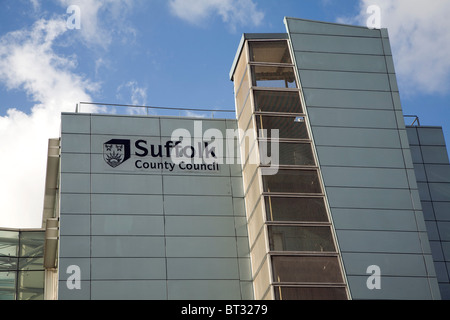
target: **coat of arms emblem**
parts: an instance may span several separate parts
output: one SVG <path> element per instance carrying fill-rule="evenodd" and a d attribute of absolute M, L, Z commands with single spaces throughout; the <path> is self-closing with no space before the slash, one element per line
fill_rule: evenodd
<path fill-rule="evenodd" d="M 130 148 L 130 140 L 113 139 L 103 144 L 103 157 L 106 163 L 110 166 L 114 168 L 118 166 L 123 163 L 130 158 L 131 153 Z"/>

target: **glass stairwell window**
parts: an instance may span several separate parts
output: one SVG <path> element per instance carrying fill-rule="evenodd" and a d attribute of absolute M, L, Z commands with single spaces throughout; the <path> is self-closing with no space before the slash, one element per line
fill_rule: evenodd
<path fill-rule="evenodd" d="M 289 49 L 286 40 L 279 40 L 277 41 L 249 41 L 250 58 L 251 62 L 279 63 L 282 64 L 292 64 Z"/>
<path fill-rule="evenodd" d="M 292 67 L 268 66 L 252 66 L 252 72 L 253 86 L 259 87 L 280 88 L 287 88 L 296 89 L 297 85 L 294 71 Z"/>

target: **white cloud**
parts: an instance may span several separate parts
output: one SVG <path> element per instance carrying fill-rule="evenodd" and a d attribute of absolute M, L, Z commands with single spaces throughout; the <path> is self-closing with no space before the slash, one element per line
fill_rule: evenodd
<path fill-rule="evenodd" d="M 101 58 L 96 59 L 95 64 L 95 76 L 98 76 L 100 71 L 100 69 L 105 68 L 109 68 L 111 65 L 109 61 L 103 57 L 99 57 Z"/>
<path fill-rule="evenodd" d="M 23 90 L 35 104 L 30 114 L 14 109 L 9 109 L 5 115 L 0 117 L 0 153 L 2 157 L 0 172 L 0 192 L 1 196 L 0 207 L 0 227 L 23 228 L 40 227 L 43 203 L 48 138 L 59 137 L 60 118 L 60 112 L 65 111 L 73 112 L 78 101 L 90 101 L 89 92 L 96 89 L 96 85 L 73 73 L 73 69 L 76 64 L 74 60 L 56 55 L 52 48 L 56 39 L 66 32 L 65 20 L 39 20 L 30 29 L 17 31 L 9 33 L 0 38 L 0 81 L 9 89 Z"/>
<path fill-rule="evenodd" d="M 123 100 L 122 94 L 123 90 L 129 97 L 129 102 L 126 103 L 136 106 L 145 106 L 147 103 L 147 88 L 143 87 L 140 87 L 136 81 L 129 81 L 123 84 L 118 87 L 117 92 L 117 97 L 119 100 Z M 146 108 L 139 107 L 135 108 L 128 107 L 126 110 L 128 114 L 147 114 Z"/>
<path fill-rule="evenodd" d="M 378 5 L 381 10 L 381 27 L 388 28 L 398 80 L 403 92 L 411 95 L 417 92 L 435 94 L 448 92 L 450 81 L 450 20 L 448 16 L 450 9 L 450 0 L 435 0 L 431 1 L 415 0 L 360 0 L 360 13 L 357 17 L 339 19 L 340 22 L 359 23 L 365 26 L 369 15 L 365 12 L 370 5 Z"/>
<path fill-rule="evenodd" d="M 264 17 L 264 13 L 258 9 L 253 0 L 170 0 L 169 5 L 174 15 L 193 24 L 200 25 L 204 24 L 206 19 L 215 14 L 220 16 L 224 22 L 229 23 L 232 28 L 234 28 L 238 25 L 246 25 L 250 24 L 256 26 L 260 25 Z"/>
<path fill-rule="evenodd" d="M 140 106 L 146 105 L 147 101 L 147 89 L 143 87 L 139 87 L 137 83 L 132 81 L 127 84 L 131 91 L 131 101 L 133 105 L 142 105 Z"/>
<path fill-rule="evenodd" d="M 83 0 L 77 1 L 59 0 L 63 9 L 58 18 L 37 20 L 30 28 L 10 32 L 0 37 L 0 83 L 10 90 L 23 91 L 34 104 L 29 114 L 12 108 L 6 111 L 6 115 L 0 115 L 0 153 L 2 157 L 0 172 L 0 227 L 17 228 L 36 228 L 41 226 L 47 154 L 48 139 L 59 137 L 61 112 L 75 112 L 76 102 L 91 102 L 91 94 L 99 90 L 99 85 L 77 74 L 77 64 L 76 55 L 68 57 L 57 54 L 54 48 L 61 45 L 66 46 L 76 38 L 89 47 L 99 46 L 105 48 L 111 43 L 113 33 L 120 34 L 119 29 L 130 31 L 124 27 L 124 14 L 131 6 L 134 0 Z M 81 6 L 81 30 L 71 30 L 67 28 L 65 9 L 72 4 Z M 98 15 L 106 10 L 109 21 L 107 25 L 101 24 Z M 89 105 L 83 107 L 83 112 L 95 112 L 103 109 Z M 31 0 L 30 3 L 36 11 L 40 9 L 40 1 Z M 102 60 L 98 60 L 97 68 L 102 65 Z"/>
<path fill-rule="evenodd" d="M 122 39 L 129 39 L 135 37 L 136 31 L 126 23 L 124 18 L 132 7 L 134 0 L 58 0 L 61 5 L 67 9 L 70 6 L 79 6 L 80 29 L 73 30 L 74 37 L 81 37 L 85 45 L 92 47 L 100 47 L 106 49 L 111 43 L 113 39 L 113 29 L 116 34 L 123 34 Z M 72 15 L 68 12 L 67 19 Z"/>

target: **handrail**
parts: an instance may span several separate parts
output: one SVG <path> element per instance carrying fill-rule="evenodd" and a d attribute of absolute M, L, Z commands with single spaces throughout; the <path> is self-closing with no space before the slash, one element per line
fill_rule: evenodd
<path fill-rule="evenodd" d="M 116 107 L 139 108 L 145 108 L 146 112 L 146 115 L 149 115 L 149 109 L 162 110 L 178 111 L 193 112 L 211 112 L 211 117 L 214 118 L 214 113 L 231 113 L 235 114 L 235 110 L 208 109 L 194 108 L 184 108 L 162 107 L 150 106 L 140 105 L 118 104 L 109 103 L 91 102 L 79 102 L 76 107 L 75 113 L 81 113 L 81 105 L 92 105 L 103 106 Z"/>

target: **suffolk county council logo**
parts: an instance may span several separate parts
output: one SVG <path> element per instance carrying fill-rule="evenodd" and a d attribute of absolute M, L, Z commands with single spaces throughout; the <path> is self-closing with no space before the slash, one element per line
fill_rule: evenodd
<path fill-rule="evenodd" d="M 104 159 L 108 165 L 114 168 L 118 166 L 123 163 L 130 158 L 131 153 L 130 148 L 130 140 L 113 139 L 103 144 L 103 155 Z"/>

